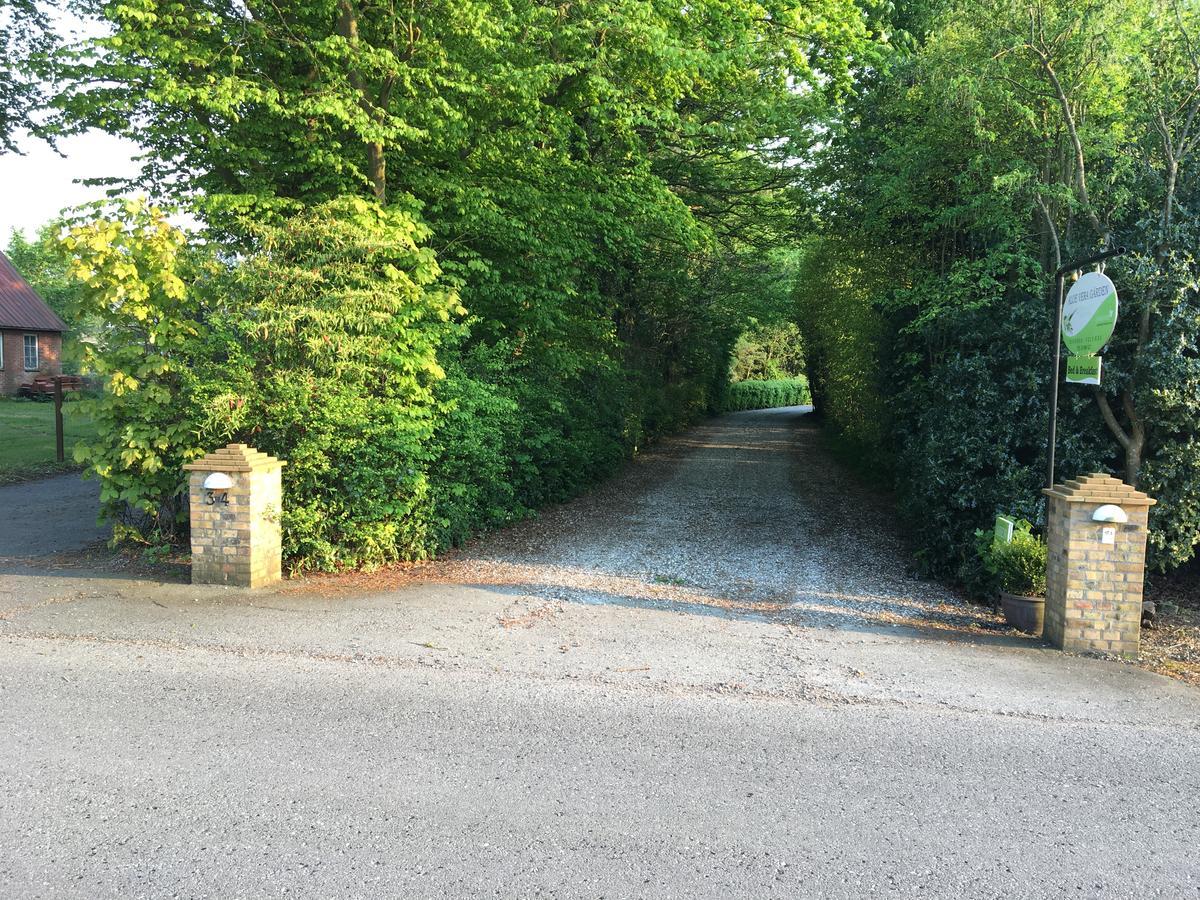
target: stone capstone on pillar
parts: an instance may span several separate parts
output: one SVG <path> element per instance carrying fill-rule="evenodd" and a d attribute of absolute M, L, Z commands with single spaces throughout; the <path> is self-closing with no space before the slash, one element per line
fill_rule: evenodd
<path fill-rule="evenodd" d="M 1139 650 L 1146 546 L 1149 508 L 1157 501 L 1109 475 L 1095 473 L 1042 490 L 1048 499 L 1047 522 L 1048 564 L 1043 638 L 1058 648 L 1071 651 L 1097 651 L 1135 657 Z M 1095 520 L 1096 510 L 1109 505 L 1119 507 L 1128 521 L 1113 520 L 1111 510 L 1100 515 L 1109 521 Z"/>
<path fill-rule="evenodd" d="M 189 472 L 189 492 L 193 583 L 225 584 L 252 587 L 268 585 L 281 579 L 281 561 L 282 461 L 242 444 L 231 444 L 183 467 Z"/>

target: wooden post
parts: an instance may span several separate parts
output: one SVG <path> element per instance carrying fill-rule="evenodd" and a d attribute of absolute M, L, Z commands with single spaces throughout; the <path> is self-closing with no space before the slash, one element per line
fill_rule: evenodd
<path fill-rule="evenodd" d="M 63 412 L 62 413 L 63 397 L 62 376 L 55 376 L 53 380 L 54 384 L 54 396 L 56 439 L 56 458 L 58 462 L 63 462 L 65 458 Z"/>

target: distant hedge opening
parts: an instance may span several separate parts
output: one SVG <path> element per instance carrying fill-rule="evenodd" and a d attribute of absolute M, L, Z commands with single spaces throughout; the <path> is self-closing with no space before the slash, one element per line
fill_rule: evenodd
<path fill-rule="evenodd" d="M 804 405 L 810 403 L 811 397 L 807 381 L 803 376 L 794 378 L 767 380 L 750 380 L 731 383 L 727 389 L 721 405 L 722 411 L 727 412 Z"/>

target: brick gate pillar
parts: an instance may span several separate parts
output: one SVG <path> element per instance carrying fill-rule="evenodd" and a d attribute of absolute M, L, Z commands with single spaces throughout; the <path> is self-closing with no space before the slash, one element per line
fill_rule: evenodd
<path fill-rule="evenodd" d="M 1098 651 L 1135 657 L 1139 650 L 1148 510 L 1157 501 L 1109 475 L 1092 474 L 1042 490 L 1048 499 L 1047 524 L 1048 559 L 1044 638 L 1058 648 L 1073 651 Z M 1107 506 L 1119 508 L 1103 510 L 1098 521 L 1096 511 Z"/>
<path fill-rule="evenodd" d="M 212 583 L 259 587 L 281 580 L 281 539 L 280 516 L 282 506 L 281 461 L 242 444 L 231 444 L 183 467 L 190 472 L 189 487 L 193 583 Z"/>

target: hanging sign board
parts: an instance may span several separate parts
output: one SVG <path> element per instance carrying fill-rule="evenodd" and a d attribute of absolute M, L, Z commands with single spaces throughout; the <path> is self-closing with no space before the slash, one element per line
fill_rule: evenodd
<path fill-rule="evenodd" d="M 1090 271 L 1079 278 L 1069 291 L 1062 310 L 1062 340 L 1073 355 L 1090 356 L 1099 352 L 1111 338 L 1116 324 L 1118 309 L 1118 299 L 1114 284 L 1105 274 Z"/>
<path fill-rule="evenodd" d="M 1098 356 L 1069 356 L 1066 363 L 1066 379 L 1067 383 L 1099 385 L 1103 360 Z"/>

